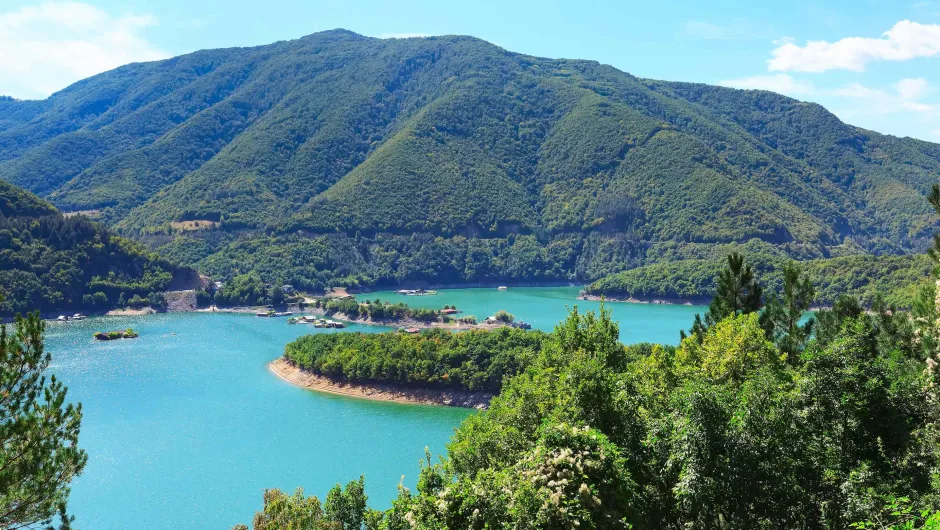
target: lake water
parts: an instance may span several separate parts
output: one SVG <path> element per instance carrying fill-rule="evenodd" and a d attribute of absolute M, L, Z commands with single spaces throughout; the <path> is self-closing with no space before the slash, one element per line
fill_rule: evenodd
<path fill-rule="evenodd" d="M 286 319 L 263 319 L 241 314 L 176 313 L 136 317 L 101 317 L 73 323 L 50 323 L 47 328 L 47 349 L 53 354 L 53 371 L 68 385 L 70 400 L 82 402 L 84 414 L 80 443 L 90 456 L 85 472 L 74 484 L 69 507 L 79 528 L 99 530 L 138 528 L 150 529 L 209 528 L 227 529 L 237 523 L 249 524 L 253 513 L 261 507 L 263 489 L 277 487 L 291 492 L 300 485 L 308 492 L 322 497 L 335 482 L 346 482 L 364 473 L 371 505 L 382 509 L 390 504 L 401 476 L 413 487 L 425 446 L 441 454 L 455 427 L 472 412 L 464 409 L 376 402 L 307 391 L 283 382 L 267 369 L 267 363 L 281 355 L 285 343 L 305 333 L 337 331 L 287 324 Z M 566 314 L 565 306 L 577 303 L 581 309 L 596 309 L 597 303 L 576 301 L 577 288 L 520 288 L 499 292 L 494 289 L 449 290 L 429 297 L 400 297 L 412 306 L 438 308 L 448 303 L 481 318 L 504 308 L 539 329 L 549 330 Z M 652 341 L 676 343 L 679 329 L 689 327 L 695 307 L 609 303 L 620 323 L 623 342 Z M 139 339 L 101 343 L 91 340 L 93 331 L 129 328 L 140 331 Z M 394 293 L 373 293 L 367 296 L 398 301 Z M 349 330 L 377 332 L 385 329 L 352 325 Z"/>

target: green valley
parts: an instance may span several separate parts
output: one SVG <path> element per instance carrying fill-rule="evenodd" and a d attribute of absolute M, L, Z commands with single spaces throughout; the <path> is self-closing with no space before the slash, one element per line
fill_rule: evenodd
<path fill-rule="evenodd" d="M 472 37 L 375 39 L 336 29 L 265 46 L 202 51 L 163 61 L 128 65 L 81 81 L 43 101 L 0 100 L 0 178 L 37 194 L 66 212 L 84 212 L 176 261 L 223 280 L 254 271 L 269 283 L 287 282 L 312 291 L 328 285 L 365 286 L 411 283 L 594 281 L 619 272 L 653 264 L 724 255 L 728 245 L 750 245 L 768 254 L 799 260 L 852 256 L 904 255 L 923 252 L 936 225 L 922 198 L 940 174 L 940 145 L 883 135 L 845 124 L 822 107 L 767 92 L 642 79 L 592 61 L 547 59 L 513 53 Z"/>

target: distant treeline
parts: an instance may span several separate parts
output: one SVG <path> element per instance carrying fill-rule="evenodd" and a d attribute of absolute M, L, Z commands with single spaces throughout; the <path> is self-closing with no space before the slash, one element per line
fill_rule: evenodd
<path fill-rule="evenodd" d="M 865 306 L 870 306 L 879 294 L 890 304 L 908 308 L 917 290 L 927 281 L 934 265 L 927 255 L 905 256 L 882 256 L 858 255 L 826 259 L 811 260 L 799 263 L 802 269 L 816 288 L 815 304 L 830 306 L 842 295 L 854 296 Z M 725 262 L 721 259 L 700 259 L 658 263 L 614 274 L 594 282 L 585 288 L 586 294 L 616 298 L 634 297 L 640 299 L 656 298 L 697 300 L 702 301 L 710 299 L 715 292 L 717 277 Z M 778 291 L 782 284 L 781 271 L 785 258 L 756 254 L 748 256 L 763 284 L 771 291 Z"/>
<path fill-rule="evenodd" d="M 433 329 L 414 335 L 394 332 L 377 334 L 350 333 L 316 334 L 302 337 L 286 345 L 284 357 L 301 368 L 332 378 L 365 383 L 375 382 L 496 393 L 500 391 L 504 379 L 515 375 L 526 368 L 541 348 L 546 333 L 507 328 L 492 330 L 477 330 L 454 333 L 445 330 Z"/>

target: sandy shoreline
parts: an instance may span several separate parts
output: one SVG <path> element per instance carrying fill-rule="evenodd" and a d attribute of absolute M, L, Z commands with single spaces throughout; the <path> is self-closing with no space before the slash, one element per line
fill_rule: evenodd
<path fill-rule="evenodd" d="M 432 389 L 414 389 L 385 384 L 368 385 L 356 383 L 337 381 L 302 370 L 282 357 L 268 364 L 270 370 L 283 380 L 306 389 L 357 398 L 412 404 L 422 404 L 452 406 L 469 408 L 486 409 L 492 396 L 491 394 Z"/>

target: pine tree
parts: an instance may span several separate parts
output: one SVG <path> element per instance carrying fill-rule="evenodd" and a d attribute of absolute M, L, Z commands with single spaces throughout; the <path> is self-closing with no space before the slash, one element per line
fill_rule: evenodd
<path fill-rule="evenodd" d="M 786 263 L 783 268 L 783 290 L 779 296 L 775 294 L 770 296 L 764 312 L 761 316 L 761 322 L 768 335 L 778 346 L 781 352 L 787 354 L 789 362 L 795 364 L 798 360 L 798 356 L 812 333 L 816 321 L 812 317 L 801 323 L 804 314 L 810 307 L 815 297 L 815 289 L 808 277 L 802 275 L 799 266 L 794 263 Z"/>
<path fill-rule="evenodd" d="M 716 323 L 729 316 L 737 314 L 746 314 L 760 310 L 762 301 L 762 289 L 751 266 L 747 264 L 743 256 L 737 253 L 732 253 L 727 256 L 728 266 L 720 272 L 716 282 L 716 293 L 704 317 L 696 314 L 691 333 L 701 341 L 708 329 Z M 686 337 L 683 331 L 682 338 Z"/>
<path fill-rule="evenodd" d="M 6 326 L 0 327 L 0 528 L 13 529 L 50 525 L 54 517 L 59 516 L 59 529 L 69 529 L 71 519 L 65 512 L 70 480 L 82 472 L 87 459 L 86 453 L 77 446 L 82 414 L 80 405 L 66 403 L 67 388 L 52 375 L 47 380 L 43 373 L 51 361 L 51 355 L 44 350 L 44 324 L 37 314 L 17 318 L 12 334 L 8 334 Z"/>

